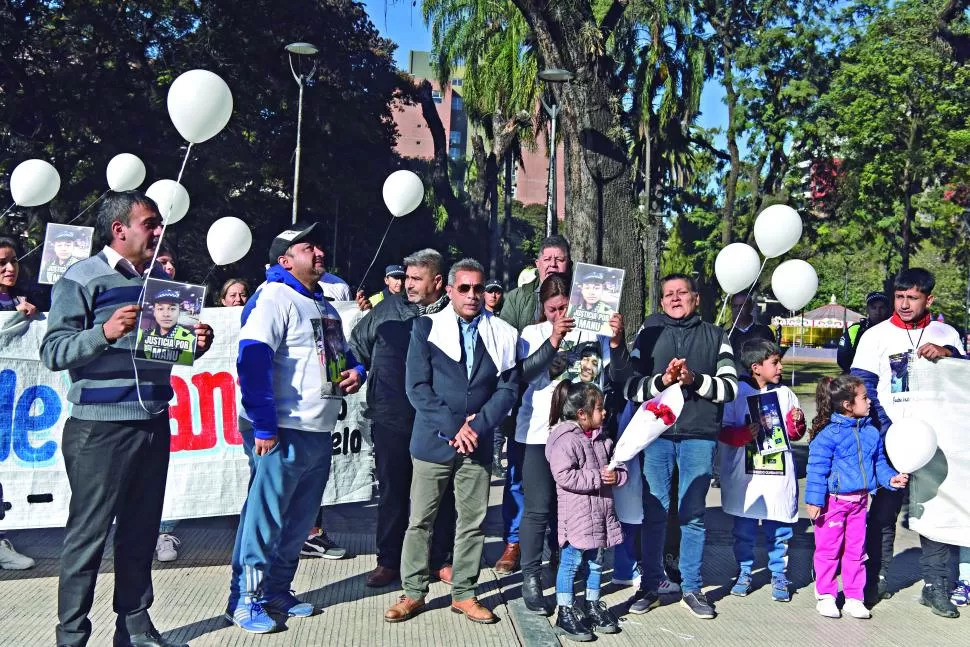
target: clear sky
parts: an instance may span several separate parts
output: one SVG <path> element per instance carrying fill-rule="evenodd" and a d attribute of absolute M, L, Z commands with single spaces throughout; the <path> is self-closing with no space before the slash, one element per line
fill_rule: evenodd
<path fill-rule="evenodd" d="M 400 69 L 407 70 L 409 52 L 413 50 L 426 51 L 431 50 L 431 37 L 421 14 L 421 0 L 363 0 L 371 20 L 382 35 L 399 45 L 395 55 L 396 64 Z M 723 103 L 723 90 L 717 81 L 709 81 L 706 86 L 702 98 L 700 125 L 706 128 L 723 127 L 726 119 L 726 109 Z M 715 141 L 715 145 L 724 146 L 724 137 L 718 137 Z"/>

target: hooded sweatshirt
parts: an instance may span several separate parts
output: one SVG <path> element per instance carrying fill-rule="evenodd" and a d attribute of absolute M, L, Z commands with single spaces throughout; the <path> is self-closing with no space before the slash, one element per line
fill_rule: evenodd
<path fill-rule="evenodd" d="M 307 431 L 332 432 L 341 410 L 343 395 L 337 386 L 342 371 L 350 368 L 359 371 L 362 383 L 366 376 L 364 368 L 356 359 L 344 337 L 339 314 L 326 300 L 319 285 L 312 293 L 280 265 L 273 265 L 266 272 L 267 281 L 254 294 L 243 309 L 237 366 L 242 402 L 242 417 L 251 423 L 256 438 L 265 439 L 276 437 L 279 427 Z"/>

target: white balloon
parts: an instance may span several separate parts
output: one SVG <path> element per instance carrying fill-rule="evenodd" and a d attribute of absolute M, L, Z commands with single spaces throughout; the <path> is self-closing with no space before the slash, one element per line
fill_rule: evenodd
<path fill-rule="evenodd" d="M 136 189 L 144 182 L 146 175 L 146 169 L 144 163 L 135 155 L 128 153 L 122 153 L 112 158 L 107 167 L 106 172 L 108 184 L 112 191 L 121 192 Z"/>
<path fill-rule="evenodd" d="M 930 462 L 937 450 L 937 439 L 936 434 L 932 426 L 926 422 L 915 418 L 903 418 L 892 424 L 887 432 L 885 440 L 885 447 L 888 458 L 896 469 L 902 473 L 911 473 L 920 469 Z"/>
<path fill-rule="evenodd" d="M 197 69 L 183 73 L 171 85 L 167 98 L 167 105 L 170 117 L 178 132 L 190 143 L 201 143 L 218 134 L 226 125 L 231 115 L 233 107 L 233 99 L 229 87 L 221 77 L 207 70 Z"/>
<path fill-rule="evenodd" d="M 252 232 L 244 221 L 235 217 L 229 216 L 218 219 L 211 225 L 207 235 L 207 245 L 211 258 L 216 265 L 225 265 L 239 260 L 247 254 L 252 244 Z"/>
<path fill-rule="evenodd" d="M 782 263 L 774 270 L 771 280 L 771 287 L 776 299 L 788 310 L 797 311 L 807 305 L 814 297 L 818 288 L 818 275 L 812 266 L 804 260 L 794 259 Z"/>
<path fill-rule="evenodd" d="M 398 170 L 391 174 L 385 181 L 383 187 L 383 198 L 388 209 L 397 218 L 411 213 L 420 205 L 424 195 L 424 186 L 420 178 L 413 172 L 406 170 Z"/>
<path fill-rule="evenodd" d="M 173 180 L 163 179 L 155 182 L 145 191 L 146 195 L 155 201 L 166 225 L 174 224 L 182 219 L 186 214 L 190 205 L 189 194 L 182 185 Z"/>
<path fill-rule="evenodd" d="M 53 199 L 59 191 L 60 185 L 60 178 L 56 169 L 48 162 L 38 159 L 30 159 L 19 164 L 14 170 L 10 178 L 10 191 L 15 204 L 22 207 L 32 207 L 45 204 Z"/>
<path fill-rule="evenodd" d="M 790 250 L 797 243 L 801 236 L 803 227 L 801 218 L 796 210 L 786 205 L 776 204 L 766 208 L 757 216 L 754 227 L 754 237 L 757 245 L 762 254 L 768 258 L 774 258 L 782 255 Z"/>
<path fill-rule="evenodd" d="M 716 257 L 714 269 L 717 280 L 723 291 L 728 294 L 735 294 L 747 289 L 757 280 L 761 269 L 761 260 L 756 250 L 749 245 L 742 243 L 731 243 L 722 249 Z"/>

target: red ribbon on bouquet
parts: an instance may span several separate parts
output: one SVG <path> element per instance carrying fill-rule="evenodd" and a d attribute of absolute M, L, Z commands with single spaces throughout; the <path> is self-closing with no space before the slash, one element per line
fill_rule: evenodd
<path fill-rule="evenodd" d="M 666 405 L 662 404 L 658 404 L 652 401 L 650 401 L 645 404 L 645 408 L 656 416 L 657 419 L 662 420 L 665 425 L 671 425 L 675 422 L 676 417 L 672 410 Z"/>

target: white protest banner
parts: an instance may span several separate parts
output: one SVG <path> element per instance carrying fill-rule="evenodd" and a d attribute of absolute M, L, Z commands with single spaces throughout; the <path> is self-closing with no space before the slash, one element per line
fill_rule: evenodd
<path fill-rule="evenodd" d="M 170 403 L 171 455 L 163 519 L 176 519 L 238 514 L 247 493 L 249 470 L 238 429 L 238 393 L 235 368 L 241 308 L 206 308 L 200 317 L 216 331 L 213 348 L 191 367 L 176 366 L 171 382 L 175 395 Z M 70 493 L 60 450 L 63 425 L 71 409 L 66 397 L 69 385 L 67 372 L 50 373 L 40 361 L 38 351 L 47 326 L 42 315 L 28 325 L 0 332 L 0 476 L 5 500 L 13 505 L 0 525 L 1 530 L 65 525 Z M 332 468 L 323 503 L 327 505 L 371 500 L 374 478 L 369 421 L 364 417 L 365 390 L 344 399 L 344 406 L 334 433 Z M 354 302 L 333 303 L 342 317 L 346 337 L 362 315 Z M 15 313 L 0 313 L 0 331 L 15 317 Z"/>
<path fill-rule="evenodd" d="M 967 389 L 970 384 L 970 360 L 944 359 L 934 362 L 919 358 L 909 366 L 909 391 L 893 394 L 892 415 L 893 420 L 911 417 L 927 422 L 933 427 L 937 438 L 937 452 L 928 464 L 912 474 L 909 487 L 910 501 L 910 529 L 935 541 L 948 544 L 970 547 L 970 499 L 966 495 L 966 484 L 970 482 L 970 400 L 967 396 Z"/>

